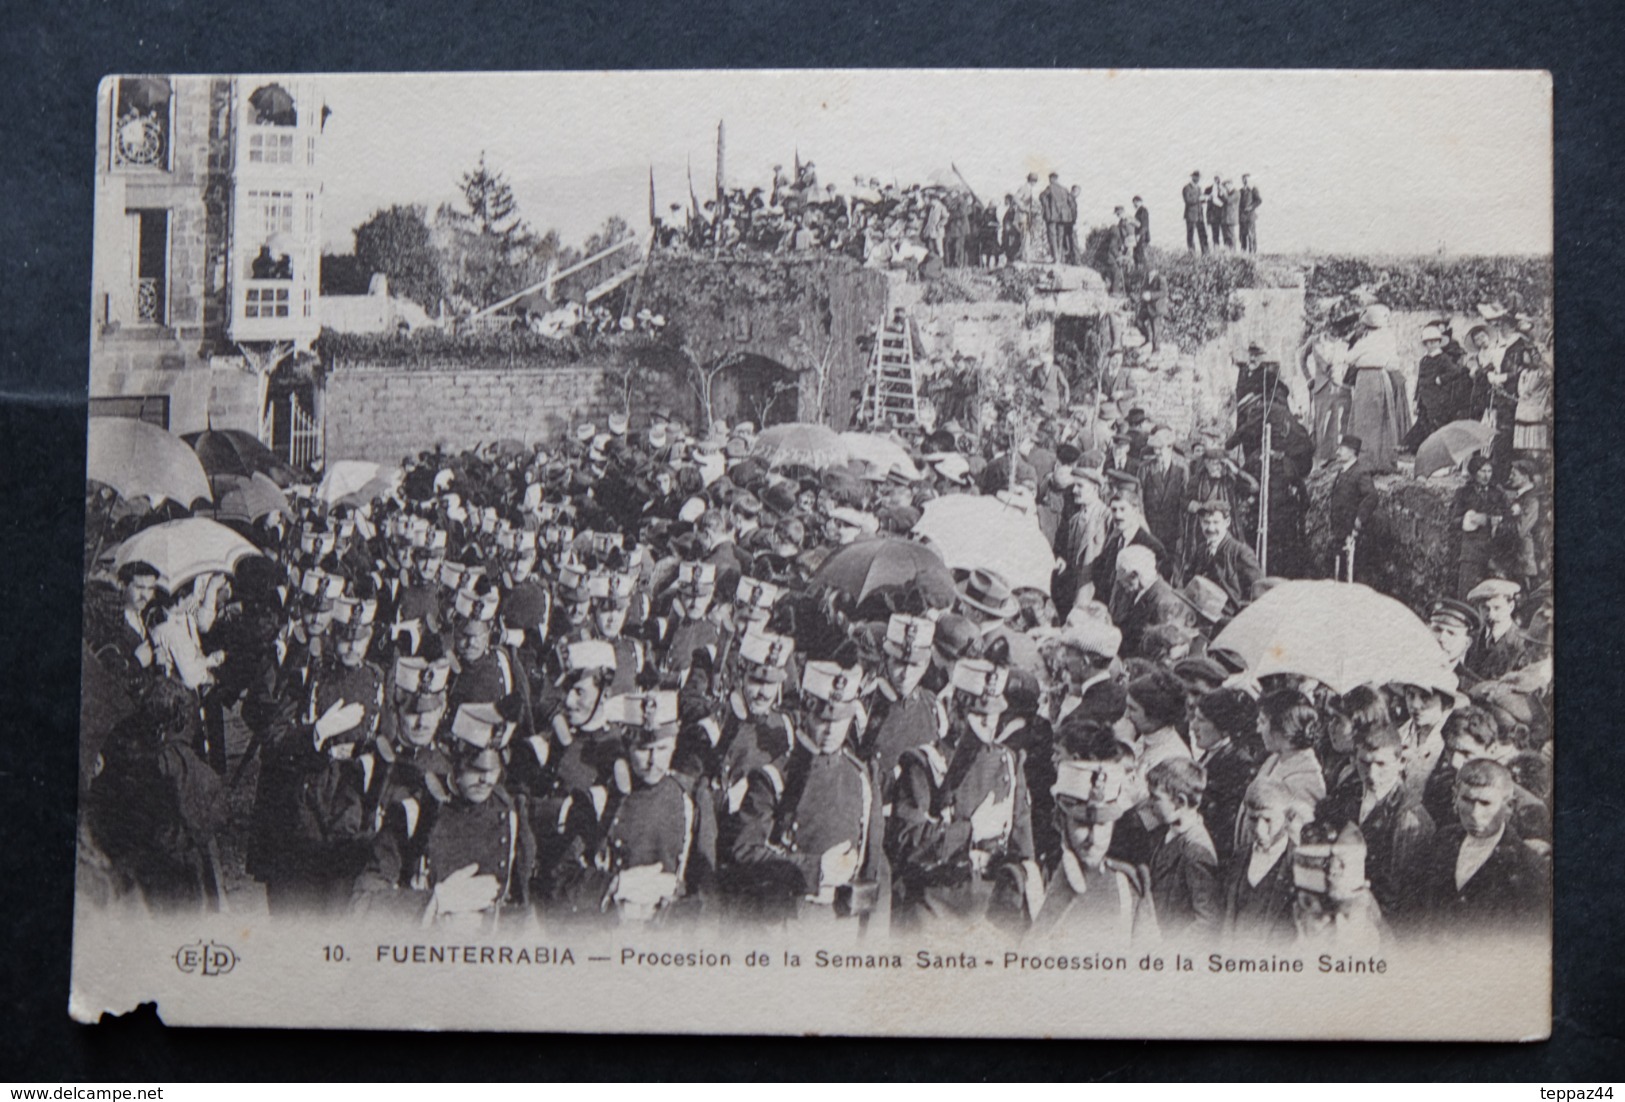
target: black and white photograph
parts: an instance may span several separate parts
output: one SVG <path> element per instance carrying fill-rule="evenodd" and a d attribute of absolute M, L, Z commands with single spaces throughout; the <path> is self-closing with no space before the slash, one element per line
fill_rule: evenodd
<path fill-rule="evenodd" d="M 152 1001 L 175 1024 L 579 1031 L 1229 1038 L 1535 1040 L 1551 1033 L 1553 797 L 1553 220 L 1551 79 L 1539 72 L 809 70 L 441 74 L 122 74 L 98 88 L 92 273 L 73 997 L 80 1021 Z"/>

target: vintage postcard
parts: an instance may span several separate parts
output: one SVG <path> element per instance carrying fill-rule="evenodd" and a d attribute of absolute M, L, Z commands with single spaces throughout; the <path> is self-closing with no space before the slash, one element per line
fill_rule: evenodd
<path fill-rule="evenodd" d="M 1231 1038 L 1542 1039 L 1551 1024 L 1553 326 L 1551 84 L 1546 73 L 957 71 L 117 76 L 98 89 L 86 523 L 82 739 L 72 1014 L 83 1021 L 153 1001 L 168 1024 L 565 1031 Z"/>

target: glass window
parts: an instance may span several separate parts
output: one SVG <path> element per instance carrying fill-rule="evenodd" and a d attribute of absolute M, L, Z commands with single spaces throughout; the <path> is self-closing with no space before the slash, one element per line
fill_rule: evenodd
<path fill-rule="evenodd" d="M 286 318 L 290 317 L 290 297 L 288 288 L 249 287 L 245 293 L 244 317 L 249 319 Z"/>

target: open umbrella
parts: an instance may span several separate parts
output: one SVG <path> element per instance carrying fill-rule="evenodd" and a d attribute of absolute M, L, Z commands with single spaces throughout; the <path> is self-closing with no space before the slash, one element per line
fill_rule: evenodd
<path fill-rule="evenodd" d="M 252 434 L 242 430 L 226 429 L 189 434 L 182 437 L 196 453 L 207 474 L 214 476 L 223 474 L 247 477 L 257 472 L 265 473 L 278 487 L 287 487 L 297 480 L 296 472 Z"/>
<path fill-rule="evenodd" d="M 1418 477 L 1426 477 L 1436 472 L 1454 467 L 1474 453 L 1488 448 L 1493 441 L 1494 430 L 1478 421 L 1468 420 L 1456 420 L 1445 425 L 1426 438 L 1417 450 L 1413 473 Z"/>
<path fill-rule="evenodd" d="M 318 499 L 331 504 L 347 501 L 366 503 L 375 497 L 386 496 L 394 490 L 400 481 L 401 473 L 398 468 L 386 467 L 375 462 L 356 460 L 340 460 L 329 466 L 314 494 Z"/>
<path fill-rule="evenodd" d="M 793 422 L 773 426 L 759 433 L 750 455 L 763 459 L 770 467 L 801 466 L 819 470 L 844 464 L 850 456 L 841 436 L 822 424 Z"/>
<path fill-rule="evenodd" d="M 854 432 L 840 433 L 840 439 L 846 447 L 850 457 L 871 463 L 882 473 L 888 472 L 894 467 L 900 467 L 909 478 L 917 480 L 923 476 L 903 445 L 891 437 L 877 434 Z"/>
<path fill-rule="evenodd" d="M 108 485 L 126 499 L 148 497 L 155 505 L 167 499 L 188 506 L 197 499 L 213 500 L 207 476 L 196 454 L 177 436 L 146 422 L 130 418 L 92 416 L 88 426 L 87 479 Z"/>
<path fill-rule="evenodd" d="M 207 518 L 193 517 L 167 522 L 145 529 L 123 542 L 114 552 L 114 568 L 135 561 L 146 561 L 158 570 L 160 584 L 172 592 L 204 573 L 230 573 L 242 559 L 261 554 L 260 550 L 240 535 L 223 525 Z"/>
<path fill-rule="evenodd" d="M 285 494 L 273 480 L 264 474 L 256 472 L 249 478 L 231 475 L 218 475 L 213 480 L 217 495 L 216 518 L 231 519 L 251 522 L 269 514 L 279 512 L 291 518 L 294 513 Z"/>
<path fill-rule="evenodd" d="M 943 607 L 952 603 L 955 591 L 952 576 L 940 555 L 935 550 L 920 542 L 896 538 L 872 538 L 859 540 L 833 551 L 811 577 L 810 584 L 828 586 L 849 594 L 859 605 L 875 592 L 892 588 L 917 587 L 930 602 Z"/>
<path fill-rule="evenodd" d="M 1048 592 L 1055 563 L 1053 550 L 1041 531 L 1035 515 L 990 496 L 955 494 L 933 499 L 925 504 L 921 520 L 914 526 L 913 533 L 928 538 L 951 569 L 985 568 L 999 572 L 1016 588 L 1033 588 Z"/>
<path fill-rule="evenodd" d="M 1407 606 L 1364 585 L 1326 580 L 1301 580 L 1281 582 L 1239 613 L 1213 641 L 1212 647 L 1232 649 L 1248 661 L 1248 673 L 1255 678 L 1277 673 L 1296 674 L 1316 679 L 1341 694 L 1363 684 L 1407 683 L 1454 691 L 1458 682 L 1431 631 Z"/>

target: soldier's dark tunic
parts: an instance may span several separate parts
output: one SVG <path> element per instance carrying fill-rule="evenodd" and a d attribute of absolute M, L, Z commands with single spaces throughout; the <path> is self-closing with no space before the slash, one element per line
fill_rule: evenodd
<path fill-rule="evenodd" d="M 901 756 L 899 777 L 892 791 L 892 815 L 887 828 L 887 846 L 896 879 L 897 921 L 902 925 L 943 918 L 974 919 L 984 913 L 991 898 L 996 868 L 1001 864 L 1034 858 L 1030 806 L 1021 754 L 1003 745 L 984 743 L 966 732 L 953 747 L 944 742 L 919 747 Z M 971 816 L 989 795 L 1011 807 L 1009 826 L 999 838 L 972 843 Z"/>
<path fill-rule="evenodd" d="M 711 891 L 716 867 L 716 824 L 711 802 L 694 791 L 694 781 L 670 772 L 652 785 L 632 781 L 629 792 L 612 785 L 602 812 L 587 798 L 573 802 L 567 833 L 571 836 L 572 854 L 554 871 L 553 913 L 594 917 L 611 910 L 627 921 L 657 920 L 663 922 L 698 915 Z M 619 872 L 653 865 L 677 877 L 676 895 L 646 914 L 630 906 L 617 908 L 608 895 L 612 882 Z"/>
<path fill-rule="evenodd" d="M 1078 944 L 1103 947 L 1124 946 L 1138 938 L 1155 938 L 1157 926 L 1147 870 L 1108 857 L 1099 869 L 1090 869 L 1078 862 L 1071 870 L 1060 868 L 1050 877 L 1040 910 L 1034 920 L 1032 930 L 1038 936 L 1063 937 Z M 1074 877 L 1082 880 L 1081 892 L 1074 884 Z"/>
<path fill-rule="evenodd" d="M 487 925 L 502 913 L 522 914 L 535 859 L 534 842 L 519 801 L 499 785 L 486 800 L 474 804 L 434 783 L 427 801 L 403 801 L 390 809 L 372 845 L 367 865 L 354 884 L 359 906 L 410 916 L 421 915 L 428 906 L 435 886 L 454 872 L 473 864 L 476 875 L 492 875 L 499 886 L 497 902 L 483 914 Z"/>
<path fill-rule="evenodd" d="M 474 703 L 494 704 L 515 690 L 517 684 L 512 660 L 504 648 L 494 646 L 484 656 L 471 662 L 458 659 L 459 667 L 449 686 L 448 705 L 453 712 L 459 705 Z"/>
<path fill-rule="evenodd" d="M 846 842 L 860 857 L 855 880 L 875 907 L 866 916 L 883 927 L 890 902 L 890 875 L 882 844 L 883 834 L 880 779 L 877 768 L 844 749 L 830 754 L 816 753 L 798 737 L 792 751 L 751 773 L 731 851 L 734 865 L 727 883 L 741 908 L 762 919 L 784 921 L 799 917 L 834 916 L 833 906 L 815 902 L 823 854 Z"/>
<path fill-rule="evenodd" d="M 674 601 L 669 613 L 651 619 L 651 640 L 662 679 L 669 684 L 677 684 L 683 680 L 691 666 L 694 650 L 719 649 L 723 639 L 721 629 L 709 614 L 695 617 L 685 614 L 681 601 Z"/>
<path fill-rule="evenodd" d="M 901 697 L 889 680 L 881 679 L 868 703 L 869 723 L 861 741 L 861 757 L 876 764 L 888 790 L 895 780 L 902 755 L 911 749 L 934 742 L 943 735 L 946 725 L 946 717 L 937 696 L 922 684 Z"/>

